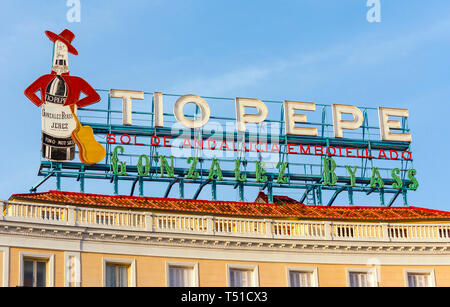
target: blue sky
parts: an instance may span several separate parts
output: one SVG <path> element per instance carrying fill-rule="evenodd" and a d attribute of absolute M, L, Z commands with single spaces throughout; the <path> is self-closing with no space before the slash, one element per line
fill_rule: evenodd
<path fill-rule="evenodd" d="M 448 124 L 450 88 L 450 3 L 445 0 L 424 1 L 381 0 L 381 23 L 369 23 L 366 19 L 366 0 L 284 0 L 280 1 L 250 0 L 213 0 L 95 1 L 81 0 L 81 22 L 68 23 L 66 0 L 29 1 L 18 0 L 5 2 L 0 13 L 0 79 L 4 106 L 0 114 L 0 125 L 3 143 L 0 153 L 0 198 L 7 199 L 12 193 L 25 193 L 42 178 L 36 177 L 40 159 L 40 113 L 23 94 L 24 89 L 39 76 L 50 71 L 52 45 L 43 32 L 48 29 L 59 34 L 65 27 L 77 34 L 74 43 L 80 54 L 70 57 L 71 74 L 83 77 L 96 88 L 108 89 L 115 88 L 186 94 L 195 93 L 204 96 L 245 97 L 280 100 L 289 99 L 328 104 L 337 103 L 373 107 L 382 106 L 409 108 L 415 163 L 421 188 L 409 196 L 410 205 L 449 210 L 447 187 L 449 164 L 446 160 L 450 147 L 448 143 Z M 54 189 L 54 182 L 48 182 L 40 191 Z M 363 199 L 357 204 L 364 205 Z"/>

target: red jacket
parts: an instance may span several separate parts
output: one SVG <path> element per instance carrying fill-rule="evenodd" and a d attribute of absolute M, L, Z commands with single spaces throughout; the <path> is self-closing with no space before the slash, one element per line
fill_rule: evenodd
<path fill-rule="evenodd" d="M 63 78 L 67 85 L 68 90 L 67 94 L 67 98 L 64 105 L 66 106 L 75 104 L 79 107 L 83 107 L 100 101 L 100 97 L 96 91 L 83 79 L 79 77 L 74 76 L 70 76 L 69 73 L 64 73 L 60 75 Z M 45 101 L 45 97 L 46 89 L 49 83 L 57 76 L 56 72 L 51 71 L 51 74 L 47 74 L 40 77 L 29 86 L 24 92 L 27 97 L 37 106 L 41 106 Z M 81 92 L 87 96 L 80 100 L 79 100 Z M 41 98 L 39 98 L 35 93 L 40 90 Z"/>

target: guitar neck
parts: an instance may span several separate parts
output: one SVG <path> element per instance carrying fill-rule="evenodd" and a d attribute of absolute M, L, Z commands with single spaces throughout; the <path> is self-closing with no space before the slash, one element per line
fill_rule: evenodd
<path fill-rule="evenodd" d="M 75 113 L 75 105 L 70 105 L 70 109 L 72 113 L 74 120 L 76 121 L 77 127 L 81 127 L 81 124 Z"/>

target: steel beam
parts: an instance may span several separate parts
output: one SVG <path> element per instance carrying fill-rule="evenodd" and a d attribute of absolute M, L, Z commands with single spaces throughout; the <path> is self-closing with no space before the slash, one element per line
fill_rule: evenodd
<path fill-rule="evenodd" d="M 175 183 L 179 181 L 180 178 L 175 178 L 177 179 L 172 180 L 169 184 L 164 195 L 164 198 L 168 198 L 168 197 L 170 193 L 171 189 Z"/>
<path fill-rule="evenodd" d="M 208 180 L 204 182 L 203 182 L 198 189 L 195 194 L 193 198 L 193 199 L 197 199 L 203 188 L 213 180 Z"/>
<path fill-rule="evenodd" d="M 334 202 L 338 195 L 346 189 L 345 187 L 344 187 L 340 189 L 335 192 L 328 203 L 327 206 L 332 206 L 333 202 Z"/>
<path fill-rule="evenodd" d="M 395 195 L 391 200 L 388 205 L 388 207 L 391 207 L 394 203 L 395 201 L 402 191 L 400 188 L 398 191 L 399 192 L 395 194 Z"/>

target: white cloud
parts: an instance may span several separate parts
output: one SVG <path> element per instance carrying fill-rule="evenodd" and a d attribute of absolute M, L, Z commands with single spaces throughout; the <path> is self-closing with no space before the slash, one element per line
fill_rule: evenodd
<path fill-rule="evenodd" d="M 270 67 L 262 68 L 250 67 L 243 69 L 224 73 L 224 74 L 213 77 L 207 79 L 199 78 L 189 81 L 177 87 L 176 91 L 191 92 L 207 92 L 217 94 L 221 94 L 234 89 L 255 84 L 259 81 L 266 78 L 274 69 Z"/>
<path fill-rule="evenodd" d="M 391 59 L 404 56 L 423 45 L 440 39 L 444 36 L 448 36 L 450 32 L 450 18 L 443 18 L 425 28 L 419 27 L 408 32 L 376 42 L 368 33 L 365 37 L 359 37 L 350 41 L 333 46 L 324 50 L 308 54 L 296 54 L 287 59 L 282 59 L 274 61 L 261 63 L 260 65 L 240 68 L 205 78 L 197 78 L 176 86 L 176 91 L 212 93 L 216 95 L 257 84 L 274 75 L 290 72 L 294 72 L 297 78 L 310 84 L 314 82 L 322 82 L 326 79 L 335 78 L 337 74 L 341 74 L 352 70 L 370 67 Z M 380 32 L 375 34 L 380 37 Z M 384 33 L 388 38 L 388 33 Z"/>

